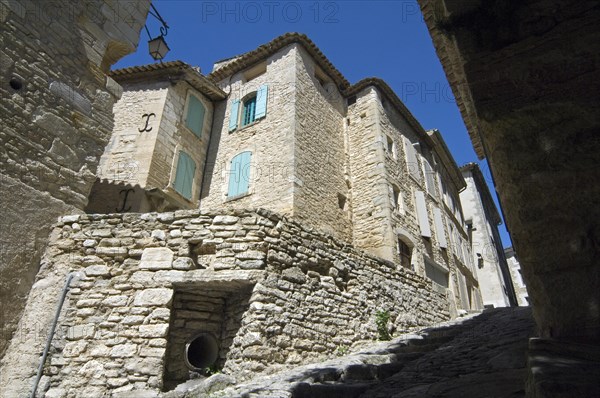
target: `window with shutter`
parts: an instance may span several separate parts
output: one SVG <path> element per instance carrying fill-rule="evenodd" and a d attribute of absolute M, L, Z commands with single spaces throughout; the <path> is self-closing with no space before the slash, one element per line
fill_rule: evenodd
<path fill-rule="evenodd" d="M 420 181 L 419 163 L 418 162 L 415 149 L 412 144 L 408 139 L 404 138 L 405 148 L 406 159 L 408 172 L 416 179 Z"/>
<path fill-rule="evenodd" d="M 229 173 L 228 195 L 228 200 L 247 194 L 249 190 L 250 170 L 251 156 L 251 152 L 247 151 L 235 156 L 231 161 L 231 165 Z"/>
<path fill-rule="evenodd" d="M 426 186 L 428 193 L 435 197 L 436 197 L 435 182 L 435 173 L 428 160 L 424 157 L 422 157 L 424 168 L 425 180 Z"/>
<path fill-rule="evenodd" d="M 242 120 L 241 125 L 244 126 L 254 122 L 255 118 L 256 105 L 257 97 L 253 96 L 248 98 L 244 101 L 243 106 Z"/>
<path fill-rule="evenodd" d="M 440 247 L 447 248 L 447 244 L 444 227 L 443 223 L 442 214 L 439 208 L 434 207 L 433 211 L 435 224 L 436 236 L 437 241 Z"/>
<path fill-rule="evenodd" d="M 230 108 L 229 131 L 232 131 L 236 129 L 238 125 L 239 107 L 240 101 L 238 100 L 232 100 Z"/>
<path fill-rule="evenodd" d="M 175 181 L 174 182 L 174 189 L 184 197 L 190 201 L 192 197 L 192 193 L 193 181 L 195 173 L 196 166 L 194 162 L 188 154 L 182 151 L 180 151 L 177 165 Z"/>
<path fill-rule="evenodd" d="M 205 108 L 201 101 L 194 95 L 190 94 L 188 97 L 187 111 L 185 121 L 185 126 L 201 139 L 202 133 L 204 121 L 205 113 Z"/>
<path fill-rule="evenodd" d="M 428 216 L 427 207 L 425 200 L 424 192 L 420 191 L 415 191 L 416 206 L 417 212 L 417 216 L 420 228 L 421 235 L 427 238 L 431 238 L 431 233 Z"/>
<path fill-rule="evenodd" d="M 262 85 L 257 92 L 256 99 L 255 120 L 257 120 L 266 117 L 267 109 L 268 87 L 267 85 Z"/>

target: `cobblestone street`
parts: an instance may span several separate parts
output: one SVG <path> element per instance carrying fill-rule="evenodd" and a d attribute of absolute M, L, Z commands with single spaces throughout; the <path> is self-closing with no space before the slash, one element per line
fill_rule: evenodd
<path fill-rule="evenodd" d="M 413 333 L 402 335 L 388 342 L 367 346 L 348 355 L 317 364 L 307 365 L 218 391 L 224 383 L 228 383 L 228 376 L 216 375 L 203 381 L 192 381 L 165 395 L 165 397 L 185 397 L 310 398 L 330 398 L 445 397 L 477 398 L 488 397 L 517 397 L 525 395 L 526 363 L 526 352 L 529 338 L 533 335 L 534 327 L 530 308 L 519 307 L 487 310 L 478 315 L 473 315 Z"/>

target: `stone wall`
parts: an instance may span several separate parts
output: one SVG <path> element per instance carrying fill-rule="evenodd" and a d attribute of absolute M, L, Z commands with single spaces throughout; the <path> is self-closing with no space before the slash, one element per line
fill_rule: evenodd
<path fill-rule="evenodd" d="M 96 166 L 112 130 L 112 105 L 121 92 L 119 86 L 105 75 L 111 65 L 126 54 L 135 51 L 150 1 L 93 0 L 84 2 L 61 1 L 43 2 L 18 0 L 0 2 L 0 116 L 2 120 L 0 155 L 0 197 L 2 202 L 0 236 L 1 253 L 0 280 L 0 357 L 12 335 L 38 267 L 48 233 L 57 216 L 77 211 L 85 206 L 90 188 L 95 179 Z"/>
<path fill-rule="evenodd" d="M 321 71 L 313 58 L 309 56 L 303 48 L 298 45 L 296 65 L 296 123 L 294 133 L 294 217 L 300 221 L 351 242 L 352 231 L 351 218 L 350 173 L 347 157 L 349 153 L 345 131 L 345 119 L 346 111 L 345 100 L 332 80 Z"/>
<path fill-rule="evenodd" d="M 189 211 L 169 213 L 87 215 L 63 217 L 53 231 L 43 264 L 20 325 L 21 339 L 13 340 L 0 369 L 0 396 L 13 398 L 30 387 L 53 313 L 67 274 L 76 272 L 59 321 L 60 327 L 51 349 L 41 389 L 48 389 L 47 397 L 101 396 L 107 391 L 125 397 L 133 390 L 159 390 L 164 387 L 170 388 L 190 376 L 183 363 L 184 342 L 196 333 L 211 333 L 219 342 L 218 366 L 238 380 L 263 372 L 270 372 L 289 366 L 321 359 L 359 340 L 376 339 L 375 312 L 388 309 L 395 331 L 430 324 L 449 318 L 449 302 L 445 295 L 433 290 L 430 281 L 393 263 L 370 256 L 338 240 L 264 210 L 250 211 L 239 210 L 223 214 Z"/>

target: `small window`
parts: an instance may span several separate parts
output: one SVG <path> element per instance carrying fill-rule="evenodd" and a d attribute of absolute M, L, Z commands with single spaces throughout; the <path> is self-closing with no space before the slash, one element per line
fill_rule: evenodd
<path fill-rule="evenodd" d="M 393 209 L 394 211 L 399 213 L 404 214 L 404 206 L 402 194 L 400 190 L 397 186 L 393 185 L 391 185 L 390 189 L 392 196 L 392 201 Z"/>
<path fill-rule="evenodd" d="M 398 238 L 398 253 L 400 261 L 401 266 L 408 269 L 412 269 L 411 259 L 412 251 L 411 249 L 402 239 Z"/>
<path fill-rule="evenodd" d="M 244 126 L 249 124 L 255 121 L 256 101 L 256 94 L 249 98 L 244 101 L 243 106 L 242 117 L 242 121 L 241 125 Z"/>
<path fill-rule="evenodd" d="M 391 137 L 387 136 L 386 137 L 386 153 L 390 156 L 392 156 L 395 160 L 397 157 L 396 146 L 394 141 Z"/>
<path fill-rule="evenodd" d="M 205 113 L 205 108 L 201 101 L 194 95 L 190 93 L 188 97 L 186 114 L 185 121 L 185 126 L 191 131 L 198 137 L 201 139 L 202 135 Z"/>
<path fill-rule="evenodd" d="M 240 100 L 233 100 L 230 105 L 229 130 L 231 132 L 237 129 L 238 125 L 245 126 L 251 124 L 257 120 L 266 117 L 267 109 L 268 87 L 267 85 L 262 85 L 257 91 L 246 96 L 244 100 L 240 103 Z"/>
<path fill-rule="evenodd" d="M 251 152 L 247 151 L 235 156 L 231 161 L 231 167 L 229 171 L 229 177 L 228 192 L 227 194 L 228 200 L 248 194 L 249 190 L 251 157 Z"/>
<path fill-rule="evenodd" d="M 193 181 L 196 167 L 195 163 L 187 153 L 180 151 L 176 171 L 176 175 L 173 186 L 176 191 L 188 200 L 191 200 L 192 196 Z"/>
<path fill-rule="evenodd" d="M 347 204 L 347 200 L 346 196 L 343 195 L 338 193 L 337 198 L 338 196 L 338 205 L 341 210 L 346 211 L 348 210 Z"/>

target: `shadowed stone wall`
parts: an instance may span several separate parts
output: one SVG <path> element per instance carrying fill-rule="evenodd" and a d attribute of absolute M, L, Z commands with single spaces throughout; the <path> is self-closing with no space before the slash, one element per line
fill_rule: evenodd
<path fill-rule="evenodd" d="M 120 86 L 105 75 L 110 65 L 136 48 L 141 30 L 151 1 L 88 0 L 84 2 L 5 0 L 0 3 L 0 116 L 2 120 L 0 154 L 0 304 L 0 358 L 14 331 L 31 285 L 39 268 L 39 263 L 50 228 L 58 216 L 82 209 L 95 178 L 96 166 L 111 133 L 113 120 L 112 105 L 121 93 Z"/>

